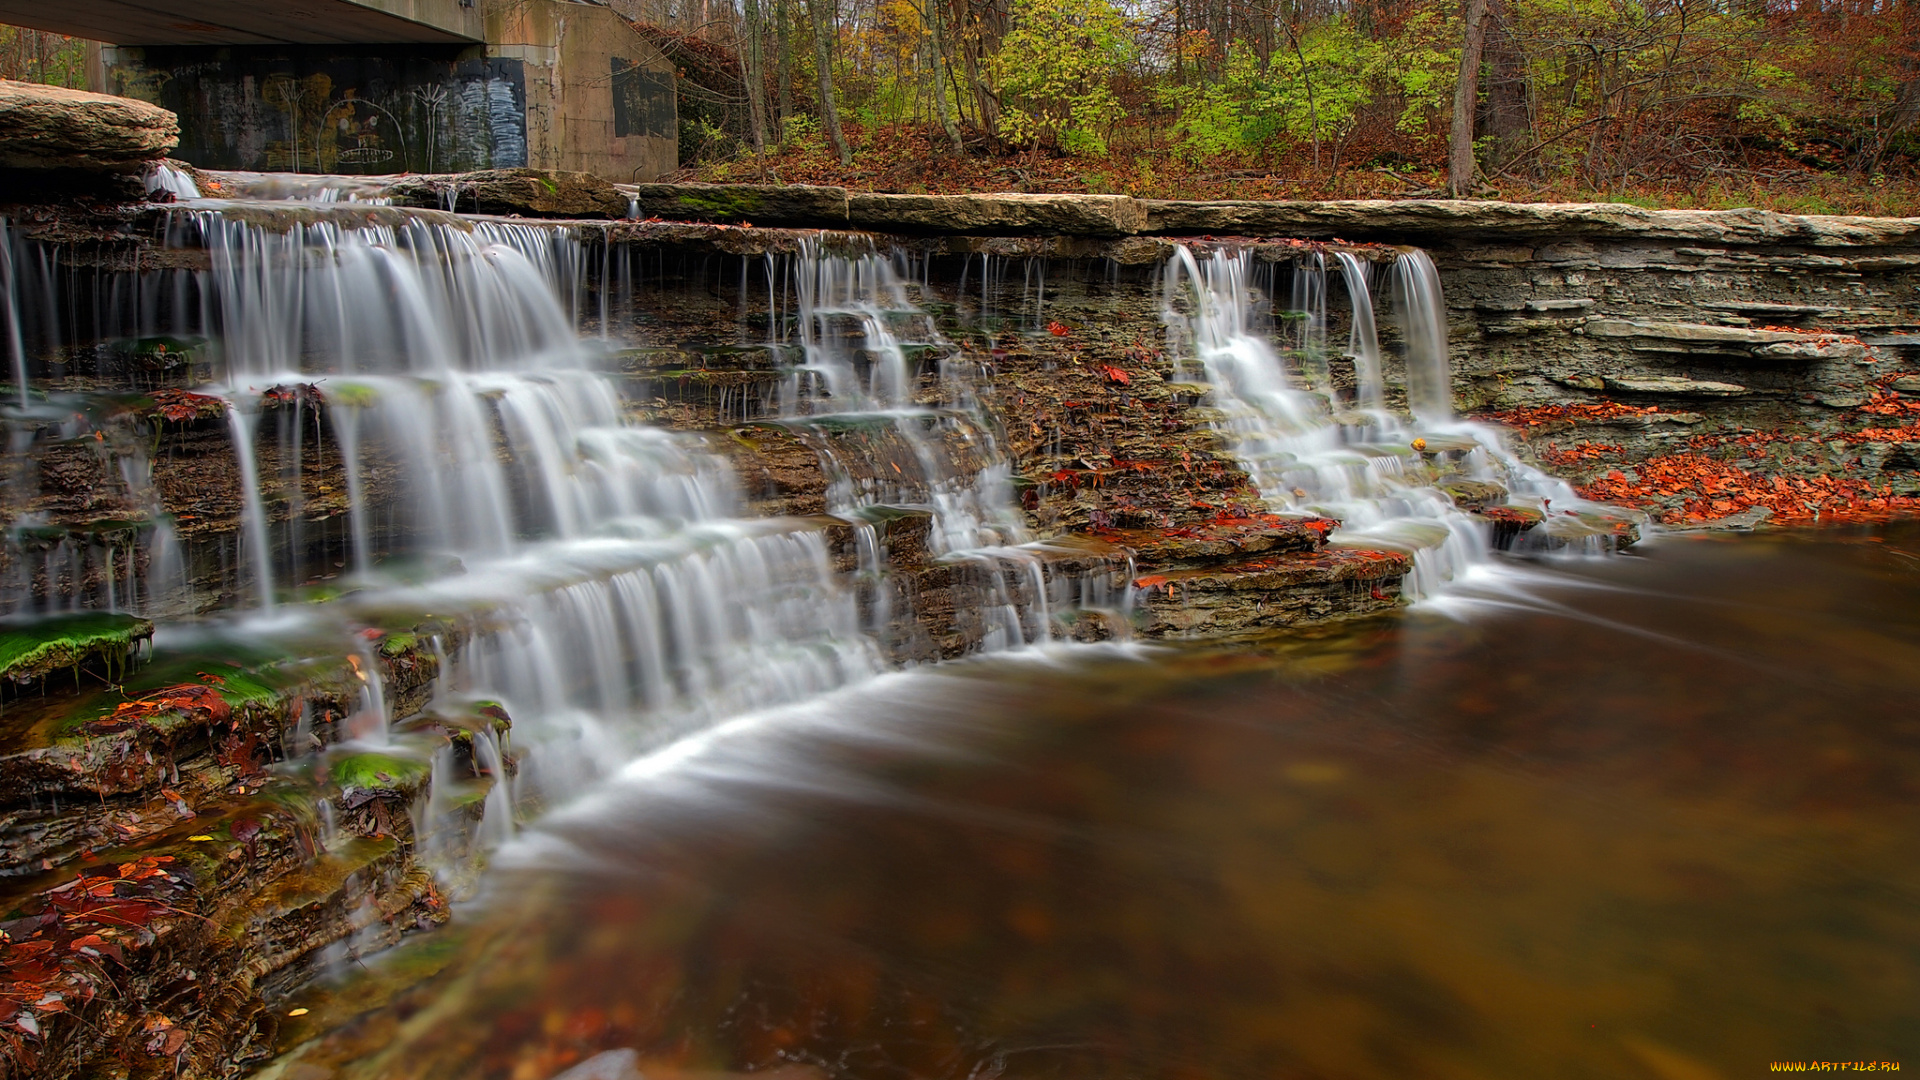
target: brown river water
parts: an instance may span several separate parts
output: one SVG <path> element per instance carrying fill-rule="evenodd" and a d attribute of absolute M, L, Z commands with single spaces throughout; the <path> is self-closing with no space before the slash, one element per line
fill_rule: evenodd
<path fill-rule="evenodd" d="M 1783 1061 L 1899 1062 L 1920 1070 L 1920 527 L 1658 540 L 1638 555 L 1541 569 L 1522 590 L 1499 578 L 1432 608 L 1229 650 L 1091 648 L 979 660 L 885 678 L 808 706 L 739 721 L 638 763 L 617 783 L 552 816 L 508 851 L 457 923 L 291 1001 L 277 1076 L 622 1080 L 752 1072 L 881 1080 L 1610 1077 L 1692 1080 L 1754 1076 Z"/>

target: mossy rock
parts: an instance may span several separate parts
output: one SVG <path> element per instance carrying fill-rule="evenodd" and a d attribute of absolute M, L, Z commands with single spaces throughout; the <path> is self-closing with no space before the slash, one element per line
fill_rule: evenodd
<path fill-rule="evenodd" d="M 644 216 L 680 220 L 768 225 L 829 227 L 846 225 L 850 221 L 849 196 L 843 188 L 805 185 L 778 185 L 642 184 L 634 189 L 638 210 Z"/>
<path fill-rule="evenodd" d="M 379 651 L 382 656 L 390 659 L 402 656 L 414 650 L 420 644 L 417 634 L 407 632 L 388 634 L 381 642 Z"/>
<path fill-rule="evenodd" d="M 343 791 L 388 791 L 406 793 L 414 791 L 427 782 L 431 772 L 431 756 L 413 754 L 402 748 L 389 750 L 365 750 L 342 753 L 330 758 L 327 769 L 328 780 Z"/>
<path fill-rule="evenodd" d="M 370 407 L 378 403 L 379 393 L 376 388 L 368 384 L 348 381 L 330 381 L 325 384 L 323 391 L 330 406 L 339 406 L 359 408 Z"/>
<path fill-rule="evenodd" d="M 111 668 L 124 660 L 140 641 L 151 637 L 155 628 L 150 621 L 130 615 L 110 613 L 86 613 L 8 625 L 0 633 L 0 678 L 16 683 L 33 682 L 56 670 L 74 669 L 93 659 L 105 660 Z"/>

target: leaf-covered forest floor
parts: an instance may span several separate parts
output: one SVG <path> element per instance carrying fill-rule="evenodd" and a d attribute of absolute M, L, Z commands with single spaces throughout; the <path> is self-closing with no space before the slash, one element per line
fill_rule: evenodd
<path fill-rule="evenodd" d="M 1262 165 L 1231 159 L 1195 163 L 1149 130 L 1129 130 L 1103 158 L 1071 157 L 1035 150 L 991 154 L 976 142 L 957 154 L 939 128 L 911 123 L 870 125 L 845 125 L 854 163 L 844 167 L 822 135 L 813 134 L 756 157 L 749 150 L 726 159 L 690 164 L 668 179 L 703 182 L 819 184 L 882 192 L 941 194 L 1004 192 L 1122 194 L 1145 198 L 1190 199 L 1376 199 L 1445 197 L 1445 169 L 1437 153 L 1433 161 L 1405 160 L 1398 154 L 1375 155 L 1365 163 L 1316 168 L 1310 148 L 1288 161 Z M 1517 177 L 1496 173 L 1480 180 L 1473 197 L 1521 202 L 1620 202 L 1648 208 L 1719 210 L 1752 207 L 1796 214 L 1920 216 L 1920 179 L 1903 169 L 1867 176 L 1838 169 L 1823 169 L 1783 153 L 1757 150 L 1746 153 L 1744 167 L 1713 169 L 1691 177 L 1628 180 L 1601 187 L 1569 177 Z M 1364 159 L 1349 149 L 1348 161 Z"/>

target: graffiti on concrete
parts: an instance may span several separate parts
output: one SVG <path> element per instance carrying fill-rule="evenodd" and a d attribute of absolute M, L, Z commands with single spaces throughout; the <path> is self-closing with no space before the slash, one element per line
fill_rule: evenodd
<path fill-rule="evenodd" d="M 178 113 L 183 126 L 179 156 L 204 168 L 347 174 L 463 171 L 528 164 L 523 63 L 516 59 L 421 56 L 418 49 L 384 54 L 361 47 L 348 57 L 317 49 L 116 49 L 110 73 L 119 92 L 155 102 Z"/>

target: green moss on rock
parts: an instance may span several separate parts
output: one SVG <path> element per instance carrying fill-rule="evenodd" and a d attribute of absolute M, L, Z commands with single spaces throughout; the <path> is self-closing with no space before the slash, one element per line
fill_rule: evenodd
<path fill-rule="evenodd" d="M 86 613 L 10 625 L 0 632 L 0 678 L 17 683 L 31 682 L 57 670 L 75 668 L 97 657 L 115 668 L 142 640 L 152 637 L 154 626 L 150 621 L 129 615 L 106 613 Z"/>
<path fill-rule="evenodd" d="M 355 789 L 405 791 L 415 788 L 426 781 L 431 771 L 431 759 L 407 755 L 402 752 L 361 751 L 336 757 L 328 765 L 328 778 L 342 790 Z"/>

